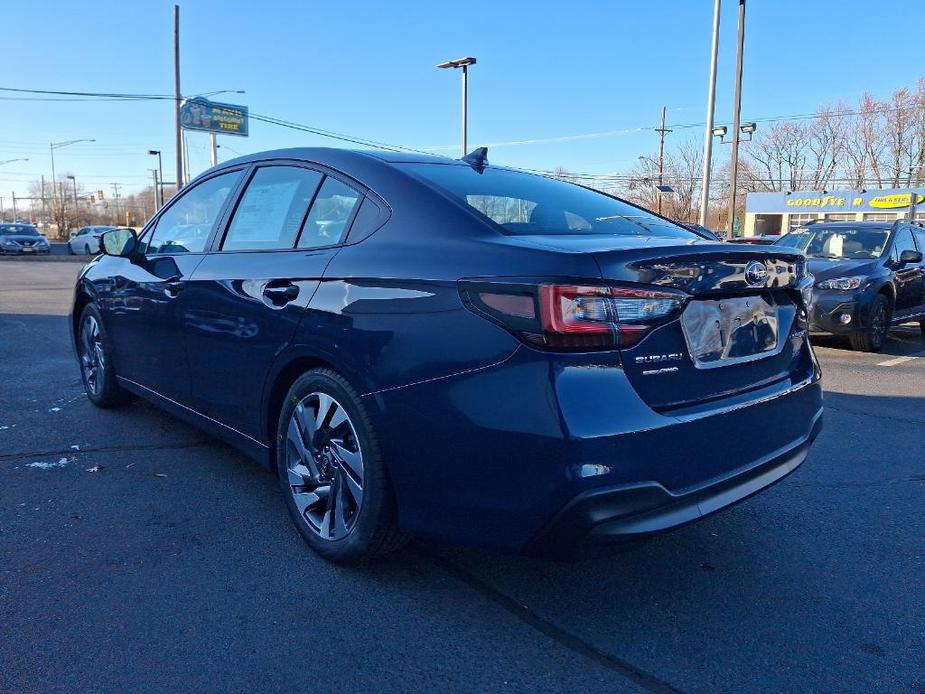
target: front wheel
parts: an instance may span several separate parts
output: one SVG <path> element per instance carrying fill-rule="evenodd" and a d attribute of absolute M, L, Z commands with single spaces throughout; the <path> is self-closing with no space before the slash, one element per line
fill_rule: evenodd
<path fill-rule="evenodd" d="M 362 563 L 396 550 L 404 544 L 404 535 L 397 529 L 394 498 L 372 425 L 359 397 L 342 376 L 330 370 L 319 369 L 306 372 L 290 388 L 281 411 L 278 424 L 276 454 L 280 483 L 289 512 L 301 535 L 314 550 L 330 561 L 348 564 Z"/>
<path fill-rule="evenodd" d="M 878 294 L 871 306 L 869 319 L 867 327 L 850 335 L 850 340 L 852 348 L 859 351 L 877 352 L 883 347 L 889 328 L 891 319 L 889 301 L 883 294 Z"/>
<path fill-rule="evenodd" d="M 99 311 L 92 304 L 88 304 L 81 313 L 77 338 L 77 346 L 82 378 L 87 396 L 94 405 L 101 408 L 111 408 L 125 404 L 131 400 L 131 396 L 118 385 L 112 365 L 109 343 Z"/>

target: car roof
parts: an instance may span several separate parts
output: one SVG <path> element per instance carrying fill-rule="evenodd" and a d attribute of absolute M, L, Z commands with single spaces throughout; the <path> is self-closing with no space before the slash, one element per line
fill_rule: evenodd
<path fill-rule="evenodd" d="M 222 167 L 273 159 L 285 159 L 302 160 L 335 166 L 347 166 L 372 159 L 390 163 L 437 163 L 466 165 L 459 161 L 441 156 L 412 152 L 369 149 L 365 150 L 318 147 L 297 147 L 266 151 L 245 155 L 223 163 Z"/>

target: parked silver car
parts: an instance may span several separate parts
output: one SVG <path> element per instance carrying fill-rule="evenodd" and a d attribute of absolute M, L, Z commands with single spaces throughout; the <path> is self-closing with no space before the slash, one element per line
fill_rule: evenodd
<path fill-rule="evenodd" d="M 28 223 L 0 223 L 0 254 L 49 254 L 50 246 L 46 238 L 40 234 L 34 226 Z"/>
<path fill-rule="evenodd" d="M 71 237 L 67 243 L 68 254 L 73 255 L 77 254 L 94 255 L 99 252 L 99 238 L 105 232 L 116 227 L 97 225 L 95 226 L 88 226 L 81 228 Z"/>

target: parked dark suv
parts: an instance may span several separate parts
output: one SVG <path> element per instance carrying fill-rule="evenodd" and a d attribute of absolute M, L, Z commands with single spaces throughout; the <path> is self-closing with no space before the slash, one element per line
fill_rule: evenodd
<path fill-rule="evenodd" d="M 882 347 L 890 327 L 910 321 L 919 321 L 925 335 L 925 228 L 903 222 L 886 223 L 870 222 L 814 223 L 797 229 L 777 241 L 777 246 L 796 248 L 807 255 L 810 272 L 816 277 L 814 308 L 812 312 L 811 332 L 847 335 L 854 350 L 877 351 Z"/>
<path fill-rule="evenodd" d="M 103 255 L 90 262 L 76 282 L 72 330 L 88 397 L 103 408 L 137 394 L 238 446 L 276 471 L 293 521 L 312 548 L 333 561 L 361 561 L 398 547 L 407 533 L 537 554 L 571 552 L 583 541 L 638 537 L 685 524 L 743 499 L 786 476 L 802 463 L 821 425 L 819 370 L 808 341 L 806 304 L 811 283 L 802 254 L 791 249 L 737 247 L 712 241 L 624 201 L 573 184 L 488 165 L 483 151 L 460 161 L 387 152 L 293 149 L 250 155 L 209 170 L 182 190 L 140 233 L 117 229 L 102 235 Z"/>

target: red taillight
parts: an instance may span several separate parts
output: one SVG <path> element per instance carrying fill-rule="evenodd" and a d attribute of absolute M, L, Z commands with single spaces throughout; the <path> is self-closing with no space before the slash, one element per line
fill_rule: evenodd
<path fill-rule="evenodd" d="M 678 291 L 638 286 L 604 286 L 546 283 L 531 285 L 470 282 L 460 282 L 462 293 L 471 307 L 502 324 L 530 344 L 550 349 L 569 350 L 603 349 L 628 346 L 637 342 L 653 327 L 676 315 L 688 295 Z"/>

